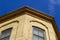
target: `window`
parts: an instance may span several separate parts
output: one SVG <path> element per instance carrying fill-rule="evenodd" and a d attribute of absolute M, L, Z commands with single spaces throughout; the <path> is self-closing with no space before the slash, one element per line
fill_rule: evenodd
<path fill-rule="evenodd" d="M 12 28 L 8 29 L 7 29 L 1 32 L 1 36 L 0 40 L 9 40 L 11 33 Z"/>
<path fill-rule="evenodd" d="M 45 35 L 45 31 L 41 29 L 34 26 L 33 27 L 33 40 L 45 40 L 45 36 L 43 35 Z"/>

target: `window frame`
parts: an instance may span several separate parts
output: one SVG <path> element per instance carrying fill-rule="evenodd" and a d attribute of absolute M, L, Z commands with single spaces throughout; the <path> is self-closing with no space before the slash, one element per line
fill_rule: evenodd
<path fill-rule="evenodd" d="M 12 27 L 1 31 L 0 39 L 5 39 L 3 38 L 9 37 L 9 39 L 10 39 L 13 27 L 12 29 Z M 10 35 L 9 35 L 5 37 L 1 38 L 2 35 L 2 31 L 3 32 L 11 29 Z"/>
<path fill-rule="evenodd" d="M 42 37 L 38 35 L 35 36 L 37 36 L 41 38 L 43 38 L 43 40 L 46 40 L 46 34 L 45 30 L 37 26 L 32 26 L 32 35 L 35 35 L 33 32 L 33 28 L 35 28 L 39 30 L 45 32 L 43 33 L 44 37 Z M 31 39 L 33 40 L 33 38 Z"/>
<path fill-rule="evenodd" d="M 17 21 L 11 21 L 0 25 L 0 35 L 1 37 L 1 32 L 4 30 L 11 28 L 12 28 L 12 33 L 11 31 L 10 39 L 8 40 L 15 40 L 16 38 L 16 33 L 17 35 L 16 31 L 17 32 L 19 22 Z"/>

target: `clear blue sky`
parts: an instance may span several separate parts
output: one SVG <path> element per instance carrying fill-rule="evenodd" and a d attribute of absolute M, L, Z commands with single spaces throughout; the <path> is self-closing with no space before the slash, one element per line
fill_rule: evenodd
<path fill-rule="evenodd" d="M 55 17 L 56 22 L 58 26 L 59 31 L 60 29 L 60 0 L 0 0 L 0 16 L 4 15 L 8 13 L 18 9 L 24 6 L 28 6 L 33 8 L 39 11 L 45 12 L 44 13 L 52 16 Z"/>

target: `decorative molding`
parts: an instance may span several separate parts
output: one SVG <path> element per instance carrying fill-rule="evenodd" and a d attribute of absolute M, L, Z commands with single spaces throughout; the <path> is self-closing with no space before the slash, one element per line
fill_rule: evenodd
<path fill-rule="evenodd" d="M 35 20 L 31 20 L 30 22 L 36 22 L 44 26 L 45 26 L 46 30 L 47 29 L 49 28 L 44 24 L 40 22 Z"/>
<path fill-rule="evenodd" d="M 1 26 L 0 27 L 1 28 L 5 26 L 15 22 L 18 23 L 20 22 L 16 20 L 15 21 L 9 22 Z"/>
<path fill-rule="evenodd" d="M 10 20 L 17 17 L 18 16 L 25 14 L 27 14 L 24 12 L 28 12 L 30 14 L 37 16 L 46 20 L 52 23 L 53 27 L 58 38 L 59 40 L 59 34 L 58 30 L 57 25 L 55 22 L 54 17 L 47 15 L 41 12 L 39 12 L 31 8 L 27 7 L 24 7 L 15 11 L 5 15 L 1 17 L 0 18 L 0 24 Z M 9 24 L 9 23 L 8 22 L 8 24 Z M 6 23 L 6 25 L 7 25 L 7 24 Z M 4 26 L 4 25 L 3 24 L 3 26 Z M 0 26 L 0 28 L 1 28 L 1 27 Z"/>

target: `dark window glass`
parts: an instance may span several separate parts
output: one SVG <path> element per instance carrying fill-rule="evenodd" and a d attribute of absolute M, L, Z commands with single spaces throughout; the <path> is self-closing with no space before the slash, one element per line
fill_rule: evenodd
<path fill-rule="evenodd" d="M 8 29 L 7 29 L 1 32 L 1 36 L 0 40 L 9 40 L 11 34 L 12 28 Z"/>
<path fill-rule="evenodd" d="M 46 40 L 44 39 L 45 35 L 44 37 L 45 34 L 45 31 L 41 29 L 34 26 L 33 27 L 33 40 Z"/>

